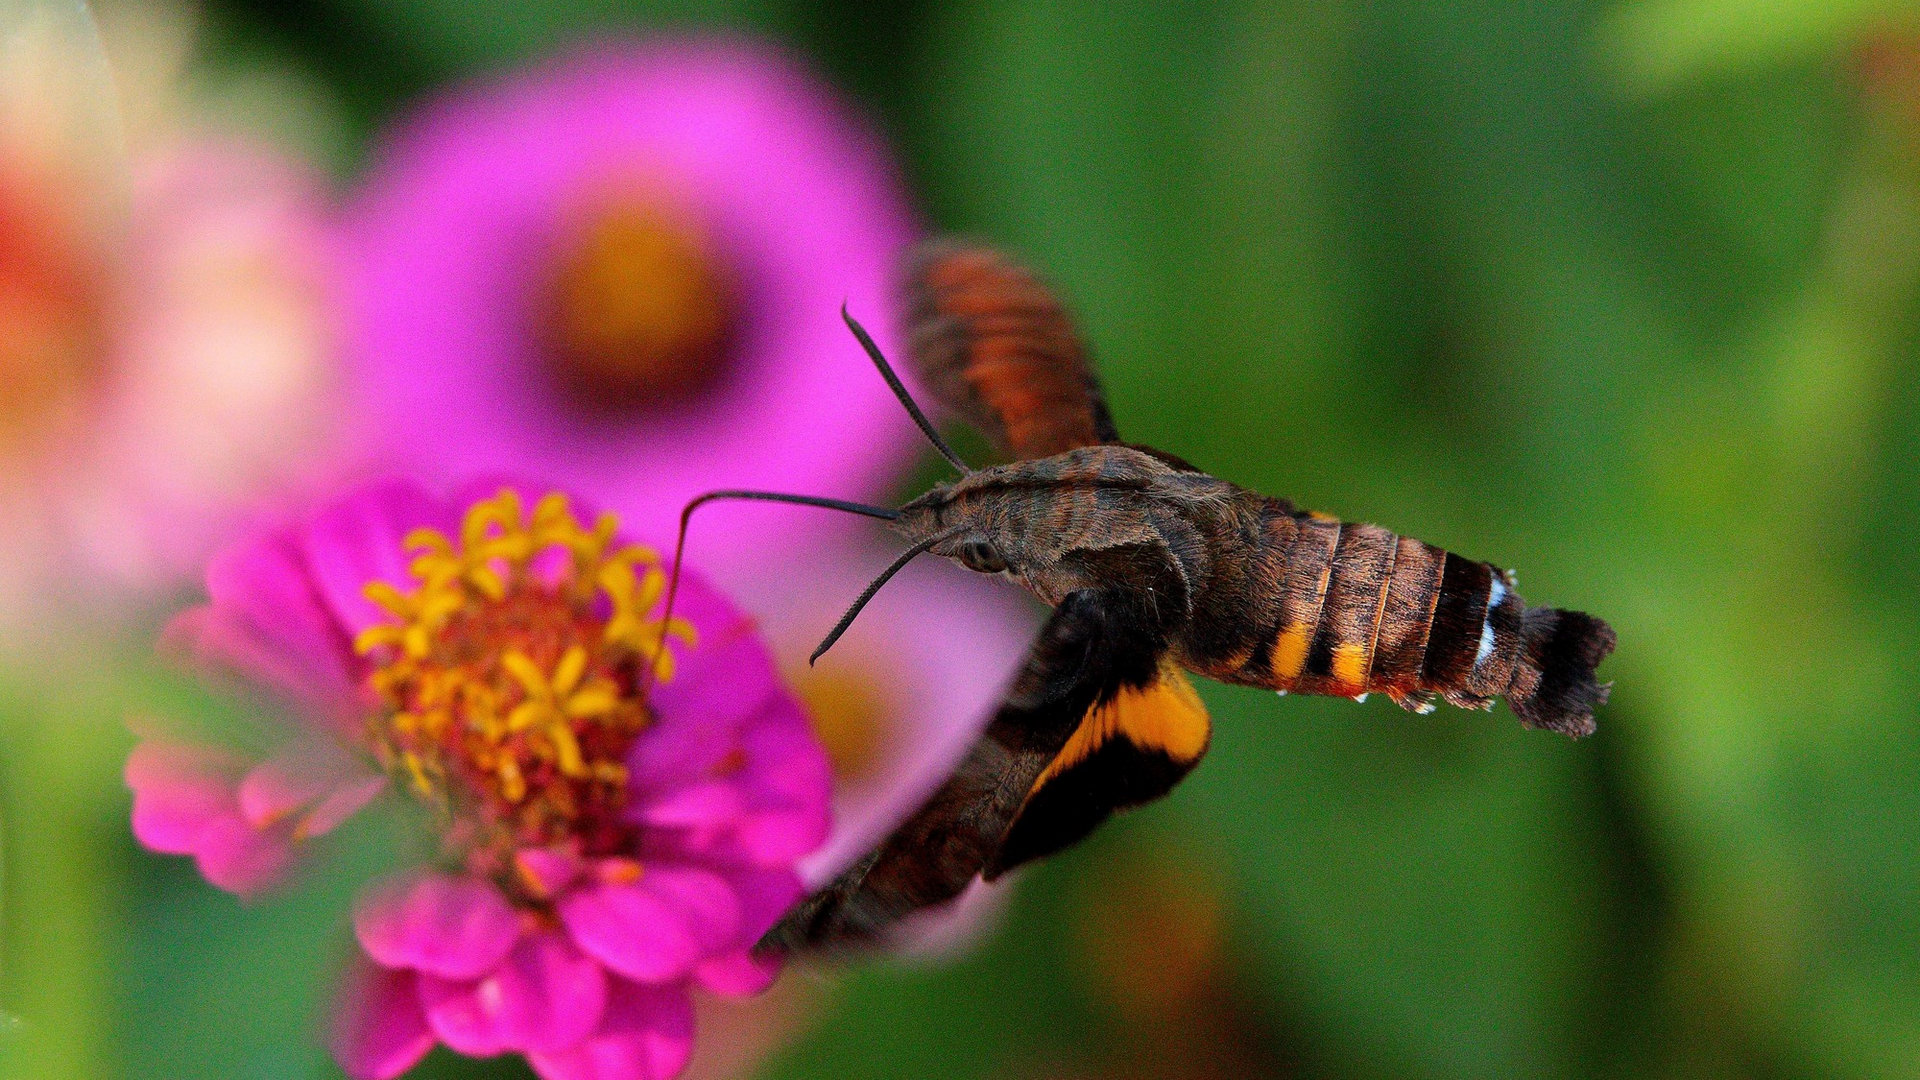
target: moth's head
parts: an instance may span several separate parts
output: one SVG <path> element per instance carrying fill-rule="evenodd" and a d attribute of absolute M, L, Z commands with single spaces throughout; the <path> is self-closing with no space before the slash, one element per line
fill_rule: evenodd
<path fill-rule="evenodd" d="M 666 616 L 671 616 L 689 519 L 696 507 L 717 499 L 753 499 L 815 506 L 884 519 L 914 542 L 865 589 L 811 657 L 814 661 L 837 640 L 875 593 L 913 557 L 931 550 L 981 572 L 999 572 L 1010 569 L 1005 559 L 1005 517 L 994 509 L 1003 500 L 970 498 L 994 486 L 996 475 L 1012 467 L 973 469 L 939 435 L 906 390 L 868 334 L 842 306 L 842 317 L 910 416 L 931 443 L 962 475 L 956 482 L 937 486 L 899 510 L 819 496 L 747 490 L 720 490 L 697 496 L 683 509 L 665 607 Z"/>
<path fill-rule="evenodd" d="M 989 574 L 1009 573 L 1023 579 L 1051 558 L 1048 552 L 1034 550 L 1030 517 L 1033 512 L 1033 487 L 1016 483 L 1025 462 L 1008 465 L 976 470 L 951 483 L 939 485 L 903 506 L 891 527 L 913 542 L 931 542 L 928 552 L 946 558 L 972 571 Z"/>

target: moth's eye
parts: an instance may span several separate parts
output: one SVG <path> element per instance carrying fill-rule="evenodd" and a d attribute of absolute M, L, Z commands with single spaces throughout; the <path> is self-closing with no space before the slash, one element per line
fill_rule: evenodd
<path fill-rule="evenodd" d="M 1006 562 L 998 550 L 989 542 L 977 539 L 969 539 L 960 545 L 956 554 L 958 561 L 968 569 L 983 573 L 998 573 L 1007 570 Z"/>

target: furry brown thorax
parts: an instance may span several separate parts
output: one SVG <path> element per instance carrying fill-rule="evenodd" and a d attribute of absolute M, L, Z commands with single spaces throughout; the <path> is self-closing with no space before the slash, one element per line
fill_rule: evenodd
<path fill-rule="evenodd" d="M 1050 605 L 1077 588 L 1128 585 L 1127 581 L 1098 580 L 1087 554 L 1134 544 L 1166 544 L 1169 525 L 1180 534 L 1176 519 L 1213 516 L 1242 489 L 1136 447 L 1115 444 L 1079 448 L 1050 457 L 980 469 L 950 484 L 939 485 L 904 506 L 891 527 L 914 542 L 961 529 L 929 550 L 978 572 L 1004 572 Z M 1188 574 L 1205 568 L 1205 549 L 1183 545 L 1185 555 L 1201 565 L 1183 566 Z"/>

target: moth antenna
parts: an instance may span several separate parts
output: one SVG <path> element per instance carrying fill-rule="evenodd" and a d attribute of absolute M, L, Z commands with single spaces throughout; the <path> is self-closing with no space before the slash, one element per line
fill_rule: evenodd
<path fill-rule="evenodd" d="M 964 475 L 974 471 L 950 446 L 939 434 L 913 399 L 872 338 L 862 325 L 851 316 L 847 306 L 843 303 L 842 318 L 874 363 L 885 381 L 914 421 L 938 452 Z"/>
<path fill-rule="evenodd" d="M 809 657 L 810 667 L 822 655 L 831 648 L 850 626 L 862 609 L 881 588 L 910 561 L 933 546 L 964 531 L 963 527 L 946 531 L 918 542 L 899 556 L 866 587 L 816 649 Z"/>
<path fill-rule="evenodd" d="M 898 510 L 855 502 L 824 497 L 741 489 L 726 489 L 708 492 L 695 497 L 683 508 L 679 524 L 661 623 L 661 631 L 656 646 L 656 658 L 665 651 L 683 563 L 683 556 L 691 515 L 698 508 L 710 502 L 722 500 L 744 500 L 777 502 L 836 510 L 886 520 L 894 520 L 900 516 Z M 646 671 L 643 687 L 650 690 L 656 677 L 657 659 Z"/>

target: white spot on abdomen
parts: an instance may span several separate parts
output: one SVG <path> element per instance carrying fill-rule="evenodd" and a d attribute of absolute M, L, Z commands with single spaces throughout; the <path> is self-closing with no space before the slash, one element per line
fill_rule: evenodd
<path fill-rule="evenodd" d="M 1507 594 L 1507 584 L 1501 576 L 1494 576 L 1483 622 L 1483 626 L 1474 663 L 1476 669 L 1489 657 L 1494 648 L 1495 633 L 1492 623 L 1492 614 Z"/>

